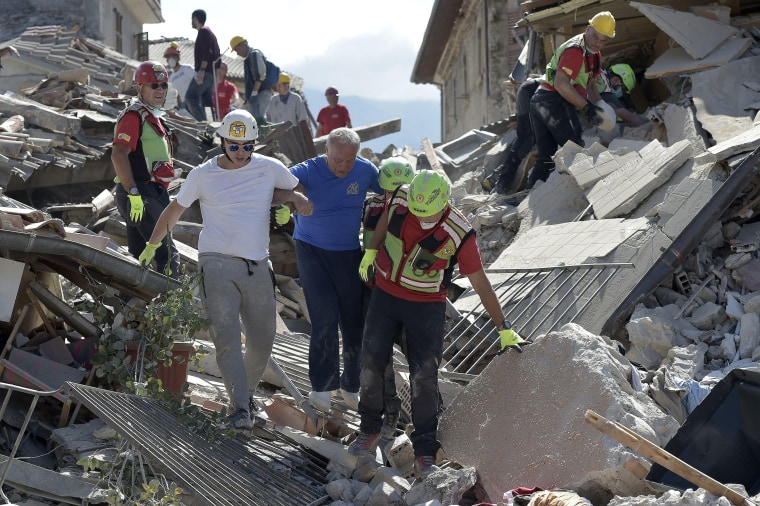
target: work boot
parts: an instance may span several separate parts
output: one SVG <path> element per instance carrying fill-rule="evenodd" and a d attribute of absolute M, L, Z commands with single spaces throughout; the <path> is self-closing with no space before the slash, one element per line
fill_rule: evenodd
<path fill-rule="evenodd" d="M 353 410 L 358 410 L 359 400 L 359 392 L 351 392 L 344 390 L 346 389 L 341 388 L 340 391 L 342 397 L 346 405 Z"/>
<path fill-rule="evenodd" d="M 424 478 L 430 474 L 441 469 L 435 465 L 435 456 L 426 456 L 416 456 L 414 463 L 414 471 L 418 474 L 420 478 Z"/>
<path fill-rule="evenodd" d="M 396 431 L 400 414 L 399 410 L 392 413 L 385 413 L 383 423 L 381 430 L 381 434 L 383 438 L 391 440 L 394 438 Z"/>
<path fill-rule="evenodd" d="M 499 177 L 499 170 L 495 170 L 497 171 L 492 172 L 489 176 L 483 179 L 481 183 L 481 186 L 486 193 L 490 193 L 493 189 Z"/>
<path fill-rule="evenodd" d="M 377 448 L 379 440 L 381 436 L 380 434 L 371 434 L 360 432 L 357 438 L 349 445 L 348 450 L 350 454 L 360 456 L 369 453 L 374 454 Z"/>
<path fill-rule="evenodd" d="M 309 401 L 313 407 L 322 411 L 326 412 L 330 412 L 331 400 L 330 401 L 331 391 L 316 392 L 318 391 L 311 391 L 309 394 Z"/>
<path fill-rule="evenodd" d="M 254 426 L 254 422 L 250 412 L 246 409 L 240 408 L 228 416 L 222 426 L 223 429 L 230 429 L 244 431 L 248 431 L 252 430 Z"/>

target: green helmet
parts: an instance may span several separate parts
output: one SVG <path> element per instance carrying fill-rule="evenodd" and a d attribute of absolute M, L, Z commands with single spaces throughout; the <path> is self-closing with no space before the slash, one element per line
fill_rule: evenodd
<path fill-rule="evenodd" d="M 419 217 L 426 217 L 431 216 L 445 209 L 450 196 L 450 185 L 446 178 L 436 171 L 430 170 L 422 170 L 416 174 L 410 184 L 408 199 L 408 206 L 410 211 L 415 215 Z"/>
<path fill-rule="evenodd" d="M 628 93 L 631 93 L 636 84 L 636 78 L 633 70 L 630 65 L 624 63 L 620 63 L 611 66 L 609 70 L 621 78 L 622 82 Z"/>
<path fill-rule="evenodd" d="M 379 170 L 379 185 L 383 190 L 392 191 L 403 184 L 407 184 L 411 182 L 414 175 L 413 169 L 410 163 L 403 156 L 396 156 L 385 159 L 381 162 Z"/>

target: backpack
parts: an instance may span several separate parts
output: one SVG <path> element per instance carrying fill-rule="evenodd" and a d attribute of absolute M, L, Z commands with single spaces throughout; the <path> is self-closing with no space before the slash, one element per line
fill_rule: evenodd
<path fill-rule="evenodd" d="M 265 58 L 266 70 L 266 81 L 270 87 L 274 87 L 278 83 L 280 74 L 280 68 L 269 60 Z"/>

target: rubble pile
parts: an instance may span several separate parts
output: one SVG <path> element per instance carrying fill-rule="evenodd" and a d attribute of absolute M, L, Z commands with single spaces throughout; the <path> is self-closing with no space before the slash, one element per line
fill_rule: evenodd
<path fill-rule="evenodd" d="M 663 448 L 683 428 L 702 401 L 732 369 L 757 369 L 760 353 L 760 226 L 753 220 L 759 209 L 758 147 L 760 143 L 757 30 L 735 32 L 702 42 L 731 48 L 731 57 L 712 64 L 694 65 L 711 53 L 678 55 L 677 66 L 658 59 L 646 73 L 668 85 L 671 97 L 647 110 L 648 125 L 623 129 L 613 139 L 587 127 L 583 147 L 567 143 L 555 156 L 557 167 L 546 182 L 511 195 L 482 194 L 479 181 L 502 164 L 515 133 L 489 125 L 435 149 L 437 161 L 405 149 L 402 154 L 420 166 L 440 167 L 453 180 L 452 201 L 475 227 L 483 261 L 513 328 L 534 340 L 524 351 L 498 354 L 493 334 L 465 279 L 455 279 L 446 346 L 457 358 L 445 353 L 440 376 L 442 405 L 440 470 L 423 479 L 415 478 L 408 427 L 382 443 L 377 455 L 356 458 L 345 451 L 359 424 L 356 415 L 340 407 L 313 420 L 303 408 L 308 344 L 308 312 L 298 282 L 290 228 L 273 228 L 270 252 L 277 273 L 278 331 L 294 339 L 277 341 L 279 357 L 294 386 L 270 367 L 266 374 L 268 425 L 254 434 L 263 441 L 284 440 L 324 469 L 307 484 L 333 505 L 519 503 L 531 494 L 512 491 L 570 489 L 569 495 L 536 494 L 530 504 L 726 504 L 727 499 L 702 488 L 679 492 L 644 479 L 652 459 L 584 422 L 589 409 L 621 425 L 641 439 Z M 147 302 L 174 283 L 138 265 L 125 249 L 125 226 L 114 209 L 108 156 L 115 119 L 130 97 L 119 93 L 123 70 L 134 62 L 95 42 L 53 26 L 25 31 L 16 45 L 23 58 L 44 58 L 61 66 L 17 93 L 0 94 L 0 232 L 3 302 L 0 311 L 7 343 L 0 357 L 1 381 L 39 390 L 54 390 L 65 381 L 80 384 L 94 381 L 77 343 L 95 343 L 112 328 L 78 307 L 82 299 L 132 297 Z M 107 461 L 110 444 L 101 421 L 89 420 L 70 429 L 54 429 L 68 420 L 67 399 L 58 397 L 30 421 L 40 441 L 26 442 L 17 457 L 34 458 L 37 466 L 56 470 L 78 487 L 91 478 L 80 462 Z M 186 171 L 217 152 L 208 126 L 172 117 L 168 120 L 178 139 L 176 163 Z M 213 364 L 213 349 L 202 369 L 191 372 L 190 403 L 216 413 L 225 406 L 226 394 Z M 202 225 L 198 208 L 190 208 L 174 231 L 184 265 L 192 270 L 197 260 L 197 238 Z M 281 450 L 265 450 L 258 465 L 282 471 L 284 489 L 292 475 Z M 397 356 L 397 382 L 408 422 L 412 387 L 402 357 Z M 31 487 L 15 476 L 10 484 L 57 497 L 66 495 L 52 481 L 39 480 Z M 275 141 L 287 128 L 274 127 L 257 146 L 257 152 L 283 157 Z M 59 200 L 67 185 L 94 184 L 99 191 L 85 199 Z M 41 210 L 14 199 L 36 188 L 46 189 Z M 630 2 L 649 17 L 681 19 L 681 13 Z M 22 416 L 6 414 L 2 422 L 12 428 L 5 446 L 26 424 Z M 744 483 L 726 483 L 740 495 L 759 494 Z M 524 181 L 532 159 L 528 156 L 517 179 Z M 377 160 L 394 153 L 362 153 Z M 602 276 L 595 266 L 615 266 Z M 724 86 L 728 74 L 737 86 Z M 537 276 L 526 281 L 514 273 Z M 169 189 L 176 193 L 182 177 Z M 93 284 L 107 288 L 92 293 Z"/>

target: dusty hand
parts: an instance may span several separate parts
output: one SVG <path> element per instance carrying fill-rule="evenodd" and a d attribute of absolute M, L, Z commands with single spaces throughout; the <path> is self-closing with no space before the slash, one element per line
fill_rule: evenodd
<path fill-rule="evenodd" d="M 359 267 L 359 272 L 360 276 L 364 282 L 368 282 L 369 276 L 368 272 L 374 261 L 376 257 L 377 253 L 377 249 L 366 249 L 365 251 Z"/>
<path fill-rule="evenodd" d="M 140 222 L 143 216 L 144 210 L 144 205 L 141 195 L 128 195 L 129 200 L 130 204 L 130 218 L 133 222 L 138 223 Z"/>
<path fill-rule="evenodd" d="M 251 93 L 251 97 L 256 97 L 258 95 L 259 91 L 257 90 L 253 90 Z"/>
<path fill-rule="evenodd" d="M 205 76 L 205 72 L 204 70 L 200 70 L 196 73 L 195 78 L 195 80 L 198 84 L 202 84 Z"/>
<path fill-rule="evenodd" d="M 500 340 L 500 347 L 502 351 L 507 347 L 512 348 L 521 353 L 522 351 L 521 345 L 531 344 L 532 342 L 524 340 L 517 332 L 510 328 L 508 329 L 502 329 L 498 331 Z"/>
<path fill-rule="evenodd" d="M 141 266 L 149 266 L 155 256 L 156 250 L 162 245 L 159 243 L 154 244 L 146 241 L 146 246 L 145 248 L 138 258 L 139 262 Z"/>
<path fill-rule="evenodd" d="M 583 110 L 586 117 L 595 127 L 603 123 L 604 119 L 604 112 L 602 108 L 595 105 L 588 100 L 587 99 L 587 103 Z"/>
<path fill-rule="evenodd" d="M 275 212 L 275 221 L 277 225 L 283 225 L 289 222 L 291 214 L 291 211 L 288 205 L 282 204 Z"/>

